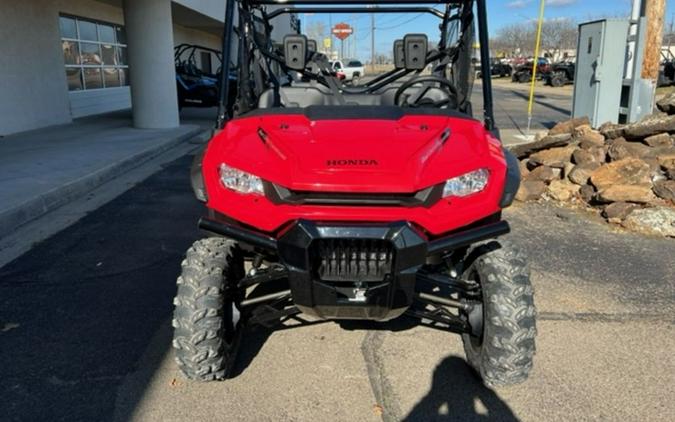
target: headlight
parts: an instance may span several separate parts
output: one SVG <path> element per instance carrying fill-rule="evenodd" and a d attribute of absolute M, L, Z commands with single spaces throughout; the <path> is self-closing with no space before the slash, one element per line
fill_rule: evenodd
<path fill-rule="evenodd" d="M 220 178 L 223 185 L 228 188 L 237 192 L 245 194 L 256 194 L 263 195 L 264 193 L 262 181 L 259 177 L 243 171 L 231 167 L 223 163 L 220 165 L 219 170 Z"/>
<path fill-rule="evenodd" d="M 445 184 L 443 191 L 443 197 L 447 197 L 451 196 L 462 197 L 482 191 L 487 184 L 489 177 L 489 171 L 486 169 L 479 169 L 448 180 Z"/>

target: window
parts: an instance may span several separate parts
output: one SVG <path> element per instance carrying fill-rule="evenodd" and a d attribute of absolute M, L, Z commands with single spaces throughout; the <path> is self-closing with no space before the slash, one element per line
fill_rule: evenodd
<path fill-rule="evenodd" d="M 70 16 L 61 15 L 59 19 L 66 76 L 69 91 L 76 91 L 117 87 L 129 85 L 126 37 L 122 26 Z"/>
<path fill-rule="evenodd" d="M 348 67 L 361 67 L 363 66 L 361 62 L 359 61 L 351 61 L 348 63 Z"/>

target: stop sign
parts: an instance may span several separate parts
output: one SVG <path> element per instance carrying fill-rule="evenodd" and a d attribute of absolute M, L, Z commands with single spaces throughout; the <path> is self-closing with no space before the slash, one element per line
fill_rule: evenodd
<path fill-rule="evenodd" d="M 353 28 L 349 25 L 345 23 L 337 23 L 332 29 L 332 34 L 339 39 L 343 40 L 350 36 L 353 32 Z"/>

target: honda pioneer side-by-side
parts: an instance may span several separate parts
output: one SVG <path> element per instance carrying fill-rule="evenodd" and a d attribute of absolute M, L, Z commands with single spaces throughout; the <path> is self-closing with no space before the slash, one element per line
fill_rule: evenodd
<path fill-rule="evenodd" d="M 219 115 L 214 136 L 192 164 L 191 179 L 196 197 L 207 206 L 199 225 L 209 236 L 194 243 L 183 260 L 175 304 L 173 344 L 180 369 L 191 380 L 218 380 L 230 377 L 239 345 L 246 340 L 246 327 L 258 324 L 269 326 L 293 318 L 302 321 L 329 320 L 368 320 L 384 322 L 399 318 L 461 334 L 468 362 L 488 385 L 507 385 L 524 381 L 530 372 L 535 348 L 535 311 L 527 261 L 523 254 L 499 237 L 510 231 L 501 211 L 512 203 L 520 183 L 518 160 L 502 147 L 493 117 L 490 74 L 482 78 L 483 109 L 479 120 L 473 117 L 471 99 L 474 32 L 478 30 L 481 62 L 490 63 L 485 0 L 411 1 L 227 0 L 219 93 Z M 354 86 L 342 84 L 314 41 L 301 34 L 287 34 L 282 41 L 271 38 L 276 19 L 285 14 L 316 13 L 367 13 L 427 14 L 438 20 L 438 38 L 430 39 L 428 34 L 408 33 L 392 43 L 393 69 Z M 237 76 L 235 96 L 226 76 L 235 69 Z"/>

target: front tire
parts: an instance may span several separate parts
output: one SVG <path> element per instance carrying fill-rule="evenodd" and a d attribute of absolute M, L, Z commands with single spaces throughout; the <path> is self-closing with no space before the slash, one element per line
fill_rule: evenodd
<path fill-rule="evenodd" d="M 196 241 L 186 253 L 186 258 L 182 263 L 182 273 L 177 280 L 178 291 L 174 301 L 175 308 L 173 321 L 174 333 L 173 343 L 179 368 L 188 379 L 203 381 L 221 380 L 226 378 L 235 360 L 244 324 L 239 305 L 244 296 L 244 291 L 236 287 L 237 281 L 244 277 L 244 263 L 241 251 L 234 240 L 213 237 Z"/>
<path fill-rule="evenodd" d="M 467 360 L 488 386 L 506 386 L 520 383 L 526 380 L 533 366 L 536 330 L 535 321 L 536 312 L 526 257 L 521 252 L 504 242 L 493 241 L 473 248 L 469 255 L 470 263 L 462 277 L 476 282 L 481 286 L 483 301 L 483 324 L 482 335 L 478 337 L 468 334 L 462 335 Z"/>

